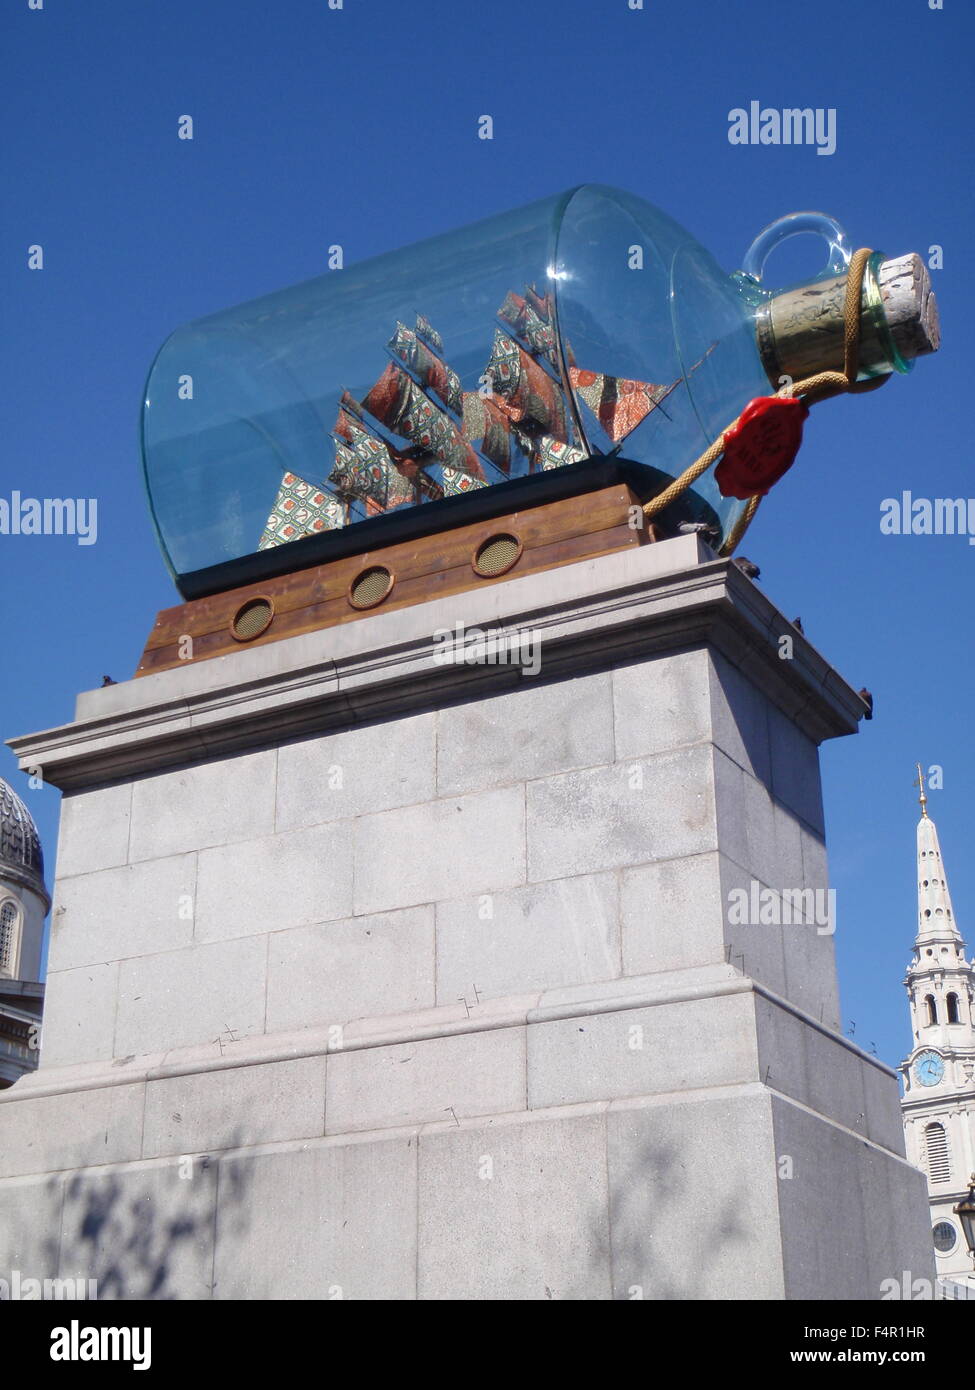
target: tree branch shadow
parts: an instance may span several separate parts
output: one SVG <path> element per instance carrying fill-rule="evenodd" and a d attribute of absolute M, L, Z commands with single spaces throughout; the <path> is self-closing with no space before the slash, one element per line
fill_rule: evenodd
<path fill-rule="evenodd" d="M 247 1165 L 227 1164 L 220 1182 L 218 1157 L 196 1154 L 111 1169 L 82 1170 L 51 1179 L 52 1187 L 63 1184 L 60 1229 L 43 1241 L 45 1265 L 62 1279 L 95 1280 L 93 1296 L 100 1300 L 195 1300 L 212 1298 L 218 1180 L 222 1221 L 229 1215 L 237 1225 L 247 1222 Z M 241 1132 L 231 1137 L 229 1151 L 244 1143 Z"/>

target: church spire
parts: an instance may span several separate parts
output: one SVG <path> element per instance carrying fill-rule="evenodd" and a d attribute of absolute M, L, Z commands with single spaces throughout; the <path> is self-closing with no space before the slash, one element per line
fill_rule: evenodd
<path fill-rule="evenodd" d="M 928 814 L 924 775 L 919 765 L 917 780 L 921 813 L 917 826 L 918 925 L 912 960 L 904 982 L 909 999 L 913 1037 L 911 1049 L 900 1068 L 905 1087 L 902 1099 L 907 1159 L 926 1172 L 938 1275 L 964 1281 L 971 1276 L 971 1265 L 957 1217 L 956 1203 L 963 1197 L 975 1157 L 975 963 L 966 959 L 965 946 L 955 921 L 936 825 Z"/>
<path fill-rule="evenodd" d="M 918 763 L 918 779 L 914 784 L 920 788 L 921 817 L 917 826 L 918 928 L 916 942 L 917 947 L 927 946 L 934 942 L 949 942 L 964 949 L 964 945 L 955 921 L 935 823 L 928 815 L 923 771 Z"/>

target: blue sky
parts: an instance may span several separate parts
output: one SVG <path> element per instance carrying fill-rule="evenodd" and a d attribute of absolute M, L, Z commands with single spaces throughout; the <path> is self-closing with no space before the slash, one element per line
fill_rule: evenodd
<path fill-rule="evenodd" d="M 896 254 L 942 245 L 944 266 L 932 272 L 945 328 L 943 352 L 873 395 L 816 406 L 798 464 L 767 501 L 743 548 L 762 565 L 762 587 L 850 681 L 874 691 L 877 717 L 856 736 L 826 745 L 822 758 L 845 1024 L 892 1063 L 911 1043 L 902 980 L 915 925 L 913 761 L 944 766 L 944 789 L 931 794 L 959 922 L 975 950 L 975 858 L 971 855 L 972 581 L 975 551 L 963 537 L 881 536 L 880 501 L 886 496 L 968 497 L 972 490 L 967 325 L 972 323 L 970 101 L 975 8 L 961 0 L 878 0 L 720 4 L 648 0 L 636 11 L 624 0 L 496 0 L 490 5 L 349 0 L 337 11 L 324 0 L 43 0 L 3 0 L 0 16 L 2 147 L 0 154 L 0 384 L 0 495 L 98 497 L 99 542 L 80 548 L 71 537 L 0 537 L 4 655 L 0 732 L 6 738 L 69 721 L 76 691 L 132 674 L 157 610 L 177 601 L 152 534 L 138 466 L 137 421 L 146 370 L 162 340 L 178 324 L 322 272 L 332 242 L 354 261 L 588 180 L 622 186 L 659 205 L 696 235 L 730 272 L 762 226 L 789 211 L 816 207 L 838 218 L 853 240 Z M 820 157 L 812 147 L 731 146 L 727 113 L 755 99 L 770 107 L 836 108 L 837 152 Z M 7 749 L 0 770 L 28 798 L 53 861 L 59 793 L 30 791 Z M 776 254 L 768 274 L 783 284 L 819 270 L 820 247 L 803 237 Z M 476 139 L 478 115 L 494 116 L 494 141 Z M 44 270 L 27 270 L 27 246 L 44 245 Z M 194 116 L 194 140 L 177 140 L 178 117 Z"/>

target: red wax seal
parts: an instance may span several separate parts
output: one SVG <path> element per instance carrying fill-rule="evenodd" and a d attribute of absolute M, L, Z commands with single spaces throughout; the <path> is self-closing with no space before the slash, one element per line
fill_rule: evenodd
<path fill-rule="evenodd" d="M 744 500 L 756 495 L 764 495 L 788 470 L 794 461 L 802 440 L 803 422 L 809 410 L 798 398 L 783 396 L 754 398 L 746 407 L 734 426 L 725 432 L 723 457 L 715 469 L 715 478 L 722 496 Z"/>

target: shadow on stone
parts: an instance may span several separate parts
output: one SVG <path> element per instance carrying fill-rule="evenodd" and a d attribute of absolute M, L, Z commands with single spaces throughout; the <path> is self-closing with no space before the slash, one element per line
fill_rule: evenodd
<path fill-rule="evenodd" d="M 62 1277 L 97 1281 L 97 1300 L 197 1300 L 213 1298 L 213 1275 L 219 1159 L 209 1155 L 186 1155 L 143 1166 L 78 1172 L 65 1177 L 59 1246 L 55 1236 L 46 1241 L 46 1265 Z M 219 1199 L 226 1213 L 232 1210 L 235 1223 L 247 1223 L 245 1170 L 241 1165 L 228 1164 Z M 234 1135 L 228 1149 L 239 1147 L 241 1135 Z"/>
<path fill-rule="evenodd" d="M 692 1173 L 690 1157 L 683 1147 L 663 1139 L 644 1139 L 616 1174 L 611 1173 L 610 1218 L 614 1299 L 630 1300 L 675 1301 L 748 1296 L 730 1286 L 719 1271 L 727 1271 L 735 1258 L 728 1249 L 736 1245 L 743 1260 L 747 1258 L 749 1233 L 741 1214 L 747 1203 L 744 1192 L 713 1191 L 703 1197 L 700 1172 Z M 689 1270 L 685 1253 L 692 1249 L 706 1253 L 706 1262 Z M 716 1281 L 725 1285 L 721 1292 L 715 1287 Z"/>

